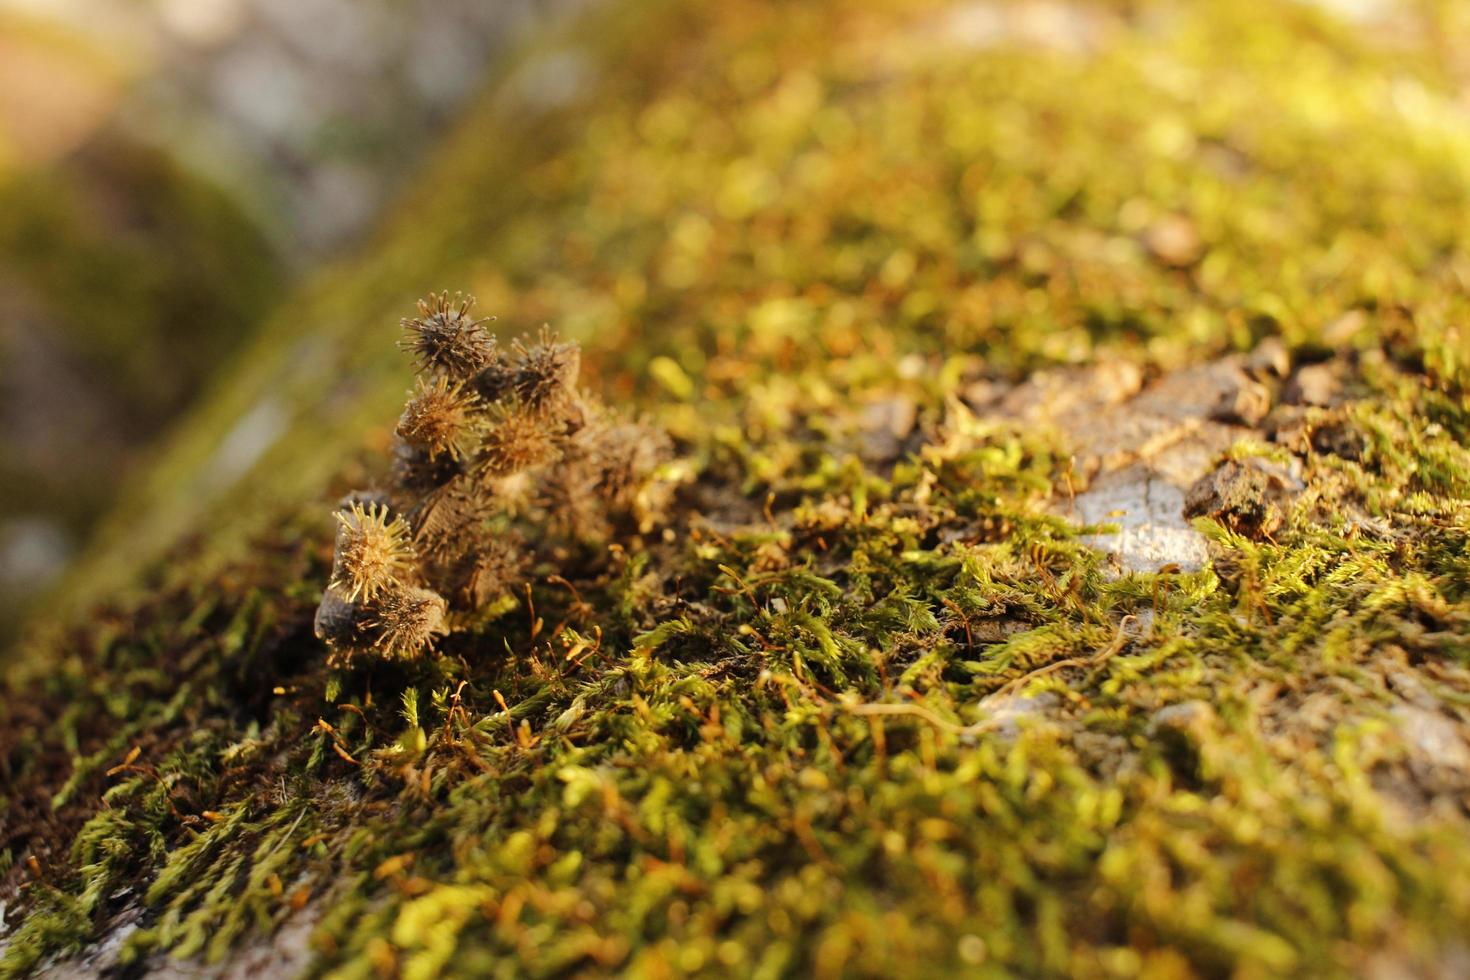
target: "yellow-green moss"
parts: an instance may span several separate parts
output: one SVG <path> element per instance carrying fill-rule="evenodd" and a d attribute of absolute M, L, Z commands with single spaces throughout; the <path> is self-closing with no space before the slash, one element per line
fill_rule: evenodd
<path fill-rule="evenodd" d="M 115 518 L 112 539 L 82 573 L 113 605 L 42 634 L 17 666 L 1 716 L 13 787 L 7 809 L 52 842 L 5 961 L 10 972 L 77 945 L 140 896 L 148 912 L 124 957 L 169 950 L 221 958 L 242 938 L 319 908 L 315 970 L 340 975 L 819 974 L 1257 975 L 1455 968 L 1470 919 L 1470 834 L 1463 777 L 1427 763 L 1413 725 L 1464 735 L 1470 698 L 1464 294 L 1470 153 L 1453 96 L 1464 68 L 1428 39 L 1453 28 L 1454 6 L 1415 8 L 1425 31 L 1367 32 L 1302 6 L 1205 3 L 1066 7 L 1085 28 L 1061 49 L 1037 43 L 1017 8 L 909 3 L 672 5 L 607 13 L 515 66 L 373 248 L 295 297 Z M 374 473 L 407 381 L 392 342 L 398 318 L 423 289 L 465 285 L 512 328 L 550 322 L 579 340 L 608 400 L 646 407 L 675 437 L 696 478 L 676 503 L 672 536 L 546 564 L 529 594 L 434 661 L 333 674 L 308 629 L 331 551 L 324 502 Z M 1215 561 L 1202 571 L 1113 577 L 1045 502 L 1071 475 L 1057 437 L 957 407 L 973 385 L 1003 385 L 1040 366 L 1127 358 L 1154 373 L 1275 337 L 1303 358 L 1343 364 L 1348 404 L 1325 415 L 1354 452 L 1300 451 L 1306 489 L 1271 539 L 1250 540 L 1205 521 Z M 914 407 L 916 441 L 883 463 L 863 449 L 864 410 L 897 399 Z M 584 97 L 551 109 L 529 95 L 540 67 L 583 57 Z M 10 843 L 11 883 L 25 882 L 26 842 Z"/>

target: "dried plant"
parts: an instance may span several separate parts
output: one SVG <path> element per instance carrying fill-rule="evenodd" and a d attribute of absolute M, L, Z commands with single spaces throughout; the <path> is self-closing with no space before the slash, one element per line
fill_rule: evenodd
<path fill-rule="evenodd" d="M 402 346 L 416 357 L 420 374 L 397 425 L 389 482 L 380 491 L 349 496 L 337 515 L 339 526 L 333 576 L 316 615 L 316 632 L 340 661 L 370 650 L 383 657 L 415 658 L 431 648 L 437 639 L 476 621 L 474 613 L 519 590 L 539 557 L 566 556 L 565 541 L 601 542 L 621 528 L 649 528 L 659 519 L 668 488 L 657 476 L 671 449 L 665 434 L 618 417 L 579 389 L 580 349 L 544 329 L 533 343 L 514 342 L 507 358 L 481 320 L 472 319 L 473 297 L 432 294 L 418 305 L 418 316 L 405 319 Z"/>
<path fill-rule="evenodd" d="M 329 587 L 339 590 L 350 599 L 371 599 L 411 567 L 413 556 L 408 527 L 400 517 L 391 517 L 387 505 L 354 503 L 337 513 L 338 529 L 333 576 Z"/>
<path fill-rule="evenodd" d="M 454 379 L 467 380 L 495 360 L 497 353 L 495 337 L 484 327 L 486 320 L 472 318 L 470 314 L 475 302 L 473 297 L 457 294 L 452 298 L 446 293 L 432 294 L 418 303 L 418 316 L 402 320 L 406 335 L 399 345 L 415 354 L 422 372 L 443 373 Z"/>
<path fill-rule="evenodd" d="M 377 647 L 384 657 L 413 657 L 422 653 L 436 636 L 448 632 L 444 624 L 448 606 L 443 597 L 431 590 L 412 586 L 398 586 L 385 591 L 366 624 L 371 629 L 375 629 Z"/>
<path fill-rule="evenodd" d="M 512 378 L 512 387 L 522 409 L 537 416 L 553 416 L 564 420 L 574 412 L 578 402 L 576 383 L 580 368 L 580 349 L 574 344 L 558 343 L 553 335 L 543 328 L 538 344 L 528 348 L 518 342 L 513 346 L 518 359 Z"/>
<path fill-rule="evenodd" d="M 421 377 L 400 418 L 395 432 L 412 448 L 419 451 L 431 461 L 444 454 L 458 460 L 472 444 L 479 426 L 478 398 L 473 391 L 467 391 L 462 384 L 441 376 L 430 381 Z"/>
<path fill-rule="evenodd" d="M 561 453 L 559 433 L 547 425 L 546 416 L 539 416 L 518 406 L 497 411 L 493 424 L 488 426 L 475 472 L 480 479 L 487 480 L 503 477 L 552 461 Z"/>

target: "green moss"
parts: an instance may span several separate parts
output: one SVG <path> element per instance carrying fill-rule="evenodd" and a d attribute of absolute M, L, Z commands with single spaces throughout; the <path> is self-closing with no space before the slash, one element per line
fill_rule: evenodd
<path fill-rule="evenodd" d="M 1428 747 L 1464 740 L 1470 703 L 1465 350 L 1460 335 L 1469 145 L 1448 117 L 1454 68 L 1411 42 L 1399 49 L 1292 5 L 1251 12 L 1207 2 L 1123 20 L 1102 5 L 1077 8 L 1095 28 L 1081 51 L 958 44 L 936 5 L 666 7 L 609 13 L 515 69 L 372 251 L 296 296 L 119 514 L 81 592 L 111 592 L 113 608 L 38 637 L 14 670 L 3 712 L 13 885 L 26 881 L 25 856 L 52 843 L 4 962 L 18 973 L 142 896 L 147 921 L 126 951 L 225 957 L 236 944 L 319 907 L 314 972 L 490 975 L 873 974 L 1259 975 L 1443 968 L 1470 925 L 1470 843 L 1464 774 Z M 583 342 L 590 380 L 674 433 L 689 476 L 664 534 L 543 564 L 531 589 L 478 631 L 448 638 L 438 660 L 332 672 L 308 627 L 329 563 L 328 501 L 372 479 L 410 372 L 392 343 L 398 317 L 424 288 L 463 284 L 512 327 L 549 320 Z M 1303 411 L 1304 441 L 1271 446 L 1300 464 L 1304 488 L 1259 541 L 1203 520 L 1213 553 L 1206 569 L 1114 577 L 1051 506 L 1075 477 L 1060 436 L 963 406 L 1040 366 L 1121 359 L 1157 373 L 1249 346 L 1268 335 L 1342 373 L 1344 404 Z M 589 60 L 587 99 L 552 111 L 515 101 L 540 58 L 570 50 Z M 216 447 L 241 420 L 282 419 L 258 458 L 236 465 Z M 1178 216 L 1199 239 L 1189 250 L 1159 229 Z M 51 824 L 28 816 L 66 783 Z"/>

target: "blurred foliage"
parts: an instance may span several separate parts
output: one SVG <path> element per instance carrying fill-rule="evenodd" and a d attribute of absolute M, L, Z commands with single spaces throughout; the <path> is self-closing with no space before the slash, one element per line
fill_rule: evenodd
<path fill-rule="evenodd" d="M 145 424 L 177 411 L 226 351 L 233 349 L 280 282 L 275 255 L 243 213 L 218 189 L 186 172 L 164 153 L 128 140 L 103 136 L 54 169 L 16 174 L 0 186 L 0 244 L 7 280 L 43 308 L 55 330 L 64 357 L 81 364 L 125 419 L 122 426 Z"/>
<path fill-rule="evenodd" d="M 226 353 L 237 347 L 283 281 L 274 248 L 231 196 L 162 151 L 128 134 L 115 117 L 137 69 L 121 52 L 107 50 L 56 24 L 0 13 L 0 318 L 0 515 L 0 584 L 0 643 L 10 640 L 18 611 L 46 584 L 42 579 L 115 498 L 121 475 L 138 449 L 185 406 Z M 44 535 L 57 553 L 14 562 L 15 535 L 21 526 Z"/>
<path fill-rule="evenodd" d="M 1466 777 L 1430 748 L 1463 741 L 1470 698 L 1465 317 L 1470 166 L 1455 6 L 1416 5 L 1376 32 L 1302 5 L 894 3 L 666 4 L 614 9 L 531 51 L 507 72 L 372 248 L 297 294 L 114 514 L 107 539 L 73 582 L 72 608 L 105 593 L 108 605 L 50 619 L 13 663 L 0 723 L 7 782 L 5 859 L 28 914 L 4 960 L 14 973 L 85 942 L 143 895 L 142 927 L 124 943 L 125 961 L 163 950 L 219 958 L 298 915 L 316 917 L 314 969 L 339 975 L 862 974 L 1272 975 L 1457 969 L 1470 916 Z M 425 288 L 465 285 L 513 332 L 549 321 L 584 344 L 586 380 L 669 430 L 694 475 L 666 533 L 543 568 L 525 598 L 434 661 L 337 673 L 309 632 L 330 562 L 329 500 L 377 474 L 408 376 L 395 324 Z M 1309 416 L 1356 450 L 1298 452 L 1307 489 L 1272 539 L 1251 540 L 1206 521 L 1215 562 L 1203 571 L 1112 577 L 1049 506 L 1071 477 L 1064 440 L 962 407 L 974 385 L 1005 385 L 1042 366 L 1129 360 L 1153 374 L 1251 346 L 1279 336 L 1298 360 L 1346 364 L 1348 404 Z M 866 410 L 898 400 L 914 407 L 919 443 L 882 465 L 860 450 Z"/>
<path fill-rule="evenodd" d="M 112 132 L 101 132 L 45 169 L 21 169 L 0 179 L 0 306 L 7 320 L 0 332 L 0 425 L 0 513 L 19 520 L 49 522 L 73 541 L 82 539 L 99 514 L 111 505 L 134 454 L 198 393 L 208 375 L 240 344 L 284 279 L 274 250 L 254 224 L 223 191 L 179 166 L 168 154 Z M 0 642 L 10 638 L 16 611 L 41 583 L 14 581 L 15 570 L 5 567 L 6 597 L 0 601 Z"/>

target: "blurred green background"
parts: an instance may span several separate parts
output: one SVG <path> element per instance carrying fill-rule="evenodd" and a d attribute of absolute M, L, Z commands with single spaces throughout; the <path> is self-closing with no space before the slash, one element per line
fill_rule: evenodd
<path fill-rule="evenodd" d="M 291 282 L 357 242 L 502 51 L 574 4 L 541 1 L 483 4 L 464 0 L 0 0 L 0 643 L 13 632 L 17 618 L 60 576 L 158 434 L 201 391 Z"/>

